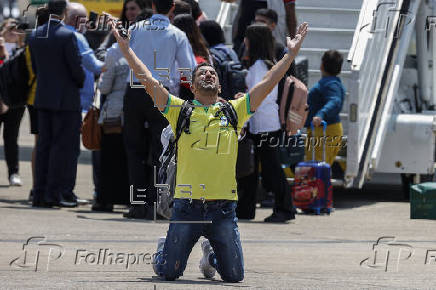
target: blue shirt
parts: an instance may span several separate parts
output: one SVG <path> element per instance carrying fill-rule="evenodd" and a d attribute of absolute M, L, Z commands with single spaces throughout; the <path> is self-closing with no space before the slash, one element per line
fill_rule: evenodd
<path fill-rule="evenodd" d="M 308 97 L 309 112 L 305 127 L 310 127 L 310 123 L 315 116 L 320 118 L 327 122 L 328 125 L 341 122 L 339 114 L 341 112 L 345 95 L 345 89 L 339 77 L 333 76 L 327 76 L 329 77 L 324 77 L 310 89 Z"/>
<path fill-rule="evenodd" d="M 130 40 L 130 46 L 137 56 L 147 67 L 151 72 L 154 78 L 162 82 L 164 86 L 168 87 L 171 93 L 176 93 L 179 87 L 181 74 L 180 69 L 176 70 L 176 62 L 178 68 L 188 68 L 192 71 L 196 65 L 195 57 L 188 39 L 185 33 L 170 23 L 168 17 L 160 14 L 155 14 L 149 19 L 140 21 L 130 26 L 131 37 Z M 188 71 L 183 73 L 189 80 L 192 73 Z M 154 61 L 154 51 L 156 51 L 156 64 Z M 134 75 L 133 82 L 139 82 Z M 127 81 L 130 82 L 130 72 Z"/>
<path fill-rule="evenodd" d="M 74 27 L 69 25 L 65 25 L 65 27 L 75 32 L 76 37 L 79 51 L 82 57 L 82 66 L 84 70 L 85 74 L 85 78 L 84 85 L 82 89 L 80 89 L 81 105 L 82 111 L 87 111 L 93 102 L 94 92 L 94 83 L 95 75 L 100 74 L 104 63 L 98 60 L 95 56 L 94 52 L 89 46 L 88 42 L 84 36 L 84 35 L 76 31 Z"/>

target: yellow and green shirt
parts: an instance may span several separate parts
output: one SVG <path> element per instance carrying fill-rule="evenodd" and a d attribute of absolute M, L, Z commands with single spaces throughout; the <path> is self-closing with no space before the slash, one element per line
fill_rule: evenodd
<path fill-rule="evenodd" d="M 236 167 L 236 162 L 238 150 L 238 138 L 230 122 L 221 114 L 215 118 L 216 113 L 220 108 L 220 102 L 207 107 L 195 100 L 193 104 L 200 107 L 194 107 L 190 120 L 190 134 L 182 133 L 178 141 L 176 186 L 175 191 L 175 198 L 237 200 Z M 238 134 L 252 113 L 250 109 L 250 99 L 248 93 L 244 97 L 230 101 L 238 116 Z M 184 100 L 169 94 L 168 103 L 163 114 L 169 122 L 173 131 L 176 132 L 177 121 Z"/>

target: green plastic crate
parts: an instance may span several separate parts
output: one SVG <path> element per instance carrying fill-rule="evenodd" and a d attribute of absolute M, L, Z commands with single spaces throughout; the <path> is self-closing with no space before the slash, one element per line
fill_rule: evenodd
<path fill-rule="evenodd" d="M 436 220 L 436 182 L 427 182 L 425 183 L 419 184 L 411 186 L 410 191 L 410 215 L 411 219 L 429 219 Z"/>

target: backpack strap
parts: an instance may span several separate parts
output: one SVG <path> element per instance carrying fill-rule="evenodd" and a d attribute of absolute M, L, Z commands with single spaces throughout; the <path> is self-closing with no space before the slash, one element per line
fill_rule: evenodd
<path fill-rule="evenodd" d="M 209 49 L 213 56 L 221 63 L 225 61 L 234 61 L 234 60 L 229 53 L 225 49 L 216 47 L 215 48 L 211 48 Z"/>
<path fill-rule="evenodd" d="M 215 117 L 218 117 L 220 112 L 222 112 L 226 118 L 227 118 L 234 129 L 236 135 L 238 136 L 238 128 L 237 130 L 238 122 L 238 117 L 236 112 L 232 104 L 226 101 L 220 101 L 221 107 L 217 112 L 216 111 Z"/>
<path fill-rule="evenodd" d="M 189 128 L 190 126 L 190 118 L 192 114 L 194 107 L 192 100 L 188 100 L 183 103 L 183 104 L 180 111 L 177 122 L 175 136 L 174 143 L 177 143 L 183 131 L 187 134 L 190 134 Z"/>

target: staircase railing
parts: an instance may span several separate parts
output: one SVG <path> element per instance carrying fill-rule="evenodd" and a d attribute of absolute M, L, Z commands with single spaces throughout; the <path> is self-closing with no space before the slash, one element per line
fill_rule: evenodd
<path fill-rule="evenodd" d="M 348 186 L 361 187 L 368 173 L 370 167 L 371 155 L 376 156 L 372 153 L 377 140 L 376 150 L 381 146 L 386 128 L 387 116 L 392 105 L 392 88 L 389 93 L 391 81 L 397 82 L 399 75 L 398 65 L 394 71 L 397 60 L 398 40 L 402 35 L 404 25 L 410 24 L 414 19 L 414 14 L 404 8 L 411 3 L 415 5 L 422 0 L 365 0 L 362 6 L 361 12 L 348 58 L 351 63 L 352 77 L 352 84 L 350 91 L 347 148 L 347 166 L 345 179 Z"/>

